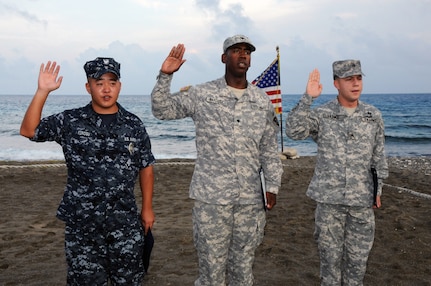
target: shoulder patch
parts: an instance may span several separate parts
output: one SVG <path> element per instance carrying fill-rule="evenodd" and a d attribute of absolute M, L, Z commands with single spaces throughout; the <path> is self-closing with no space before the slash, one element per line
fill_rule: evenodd
<path fill-rule="evenodd" d="M 180 92 L 185 92 L 189 90 L 191 86 L 191 85 L 183 87 L 180 89 Z"/>

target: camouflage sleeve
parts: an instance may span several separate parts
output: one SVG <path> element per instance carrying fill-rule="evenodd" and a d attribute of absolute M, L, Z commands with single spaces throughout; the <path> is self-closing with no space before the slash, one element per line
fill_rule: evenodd
<path fill-rule="evenodd" d="M 289 112 L 286 121 L 285 131 L 287 136 L 292 139 L 297 140 L 301 140 L 305 139 L 311 135 L 313 135 L 313 131 L 315 130 L 314 124 L 315 120 L 312 119 L 311 114 L 311 106 L 313 99 L 310 95 L 304 94 L 297 105 Z"/>
<path fill-rule="evenodd" d="M 268 113 L 267 122 L 265 126 L 265 130 L 260 143 L 260 161 L 262 165 L 264 171 L 267 191 L 274 194 L 278 194 L 281 183 L 281 179 L 283 171 L 281 160 L 278 154 L 277 135 L 280 129 L 279 122 L 271 104 L 270 110 L 272 111 Z"/>
<path fill-rule="evenodd" d="M 384 143 L 385 145 L 384 123 L 380 113 L 379 112 L 378 120 L 377 129 L 374 148 L 373 152 L 372 163 L 371 163 L 375 168 L 377 172 L 378 182 L 378 195 L 382 195 L 382 186 L 383 180 L 387 178 L 389 174 L 388 166 L 385 154 Z"/>
<path fill-rule="evenodd" d="M 155 117 L 162 120 L 167 120 L 184 118 L 189 116 L 186 108 L 186 101 L 183 96 L 187 95 L 188 89 L 183 89 L 179 92 L 171 94 L 170 89 L 171 83 L 173 76 L 160 72 L 157 78 L 156 84 L 151 93 L 152 112 Z"/>
<path fill-rule="evenodd" d="M 41 119 L 41 120 L 35 131 L 35 136 L 29 140 L 37 142 L 54 141 L 60 143 L 61 139 L 64 129 L 63 130 L 64 114 L 59 112 L 58 114 L 54 114 Z"/>
<path fill-rule="evenodd" d="M 140 140 L 141 148 L 139 148 L 140 152 L 140 169 L 145 168 L 155 163 L 155 159 L 153 154 L 152 152 L 151 141 L 146 129 L 143 123 L 141 122 L 140 121 L 139 136 Z"/>

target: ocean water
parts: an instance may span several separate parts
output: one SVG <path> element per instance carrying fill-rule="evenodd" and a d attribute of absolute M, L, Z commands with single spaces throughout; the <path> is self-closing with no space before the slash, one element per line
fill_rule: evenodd
<path fill-rule="evenodd" d="M 382 113 L 385 126 L 385 150 L 387 156 L 404 156 L 408 157 L 425 156 L 431 156 L 431 94 L 361 94 L 361 101 L 371 104 L 378 108 Z M 299 155 L 316 155 L 316 144 L 310 139 L 303 141 L 295 141 L 288 138 L 284 135 L 283 140 L 284 146 L 292 147 L 298 150 Z M 288 112 L 295 106 L 302 95 L 285 95 L 283 98 L 283 112 L 282 117 L 284 122 Z M 315 106 L 333 99 L 335 94 L 324 94 L 317 98 L 313 104 Z"/>
<path fill-rule="evenodd" d="M 374 105 L 381 110 L 385 122 L 386 144 L 386 152 L 388 156 L 431 156 L 431 94 L 363 94 L 360 100 Z M 196 158 L 194 125 L 191 119 L 168 121 L 157 120 L 151 113 L 150 95 L 120 95 L 119 102 L 122 106 L 139 116 L 143 120 L 151 139 L 153 152 L 157 159 L 178 158 Z M 0 95 L 0 160 L 13 161 L 42 160 L 62 160 L 63 156 L 60 146 L 53 142 L 35 143 L 19 135 L 19 129 L 21 121 L 33 95 Z M 299 141 L 293 141 L 284 134 L 285 121 L 287 114 L 299 100 L 301 95 L 283 95 L 283 113 L 280 117 L 283 129 L 279 136 L 279 150 L 282 142 L 284 147 L 295 148 L 300 156 L 316 155 L 316 144 L 310 139 Z M 83 106 L 90 101 L 90 95 L 58 95 L 54 93 L 49 96 L 43 111 L 43 117 L 67 109 Z M 313 106 L 323 103 L 334 98 L 335 94 L 324 94 L 317 99 Z"/>

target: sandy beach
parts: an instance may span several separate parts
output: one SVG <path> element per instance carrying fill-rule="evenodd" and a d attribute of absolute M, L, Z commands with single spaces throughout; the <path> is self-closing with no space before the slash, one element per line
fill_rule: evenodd
<path fill-rule="evenodd" d="M 45 162 L 0 162 L 0 285 L 66 285 L 66 266 L 64 254 L 64 224 L 55 217 L 56 209 L 61 198 L 66 178 L 66 168 L 62 163 L 52 164 Z M 368 268 L 364 283 L 368 285 L 431 285 L 431 157 L 401 158 L 389 158 L 390 174 L 383 189 L 382 208 L 376 211 L 376 234 L 375 243 L 369 259 Z M 256 285 L 319 285 L 319 263 L 316 244 L 313 239 L 314 219 L 314 202 L 304 195 L 312 175 L 315 157 L 302 157 L 297 159 L 283 160 L 284 172 L 281 190 L 275 208 L 268 214 L 264 241 L 257 251 L 254 269 Z M 194 166 L 193 160 L 172 160 L 159 160 L 155 168 L 155 183 L 154 206 L 156 221 L 153 231 L 155 242 L 149 272 L 144 281 L 144 285 L 192 285 L 197 275 L 197 259 L 192 240 L 191 214 L 192 202 L 188 197 L 188 189 Z M 140 201 L 139 189 L 136 188 L 137 197 Z M 28 164 L 40 164 L 35 167 Z"/>

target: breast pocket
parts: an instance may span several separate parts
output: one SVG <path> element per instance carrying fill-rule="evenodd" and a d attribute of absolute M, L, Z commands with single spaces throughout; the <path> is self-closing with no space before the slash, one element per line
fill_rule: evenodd
<path fill-rule="evenodd" d="M 250 102 L 241 107 L 241 117 L 237 119 L 241 121 L 237 123 L 239 123 L 245 136 L 254 137 L 259 137 L 263 134 L 267 120 L 271 120 L 268 118 L 268 113 L 265 106 L 252 102 Z"/>
<path fill-rule="evenodd" d="M 374 141 L 376 133 L 377 127 L 377 123 L 375 119 L 371 117 L 372 118 L 366 117 L 362 117 L 364 118 L 358 118 L 354 128 L 353 127 L 356 136 L 360 141 L 365 142 L 369 142 L 372 146 L 374 143 Z"/>
<path fill-rule="evenodd" d="M 70 160 L 74 161 L 79 161 L 83 164 L 91 164 L 91 162 L 97 162 L 101 160 L 102 152 L 102 140 L 96 135 L 98 134 L 93 134 L 89 131 L 83 128 L 78 127 L 70 132 L 67 138 L 67 144 L 63 147 L 67 148 L 66 156 L 71 156 Z"/>
<path fill-rule="evenodd" d="M 115 145 L 115 151 L 116 155 L 115 160 L 121 168 L 128 171 L 132 173 L 138 171 L 140 163 L 140 156 L 141 152 L 140 147 L 138 144 L 137 139 L 129 136 L 125 136 L 114 143 Z M 134 174 L 131 175 L 134 176 Z"/>

